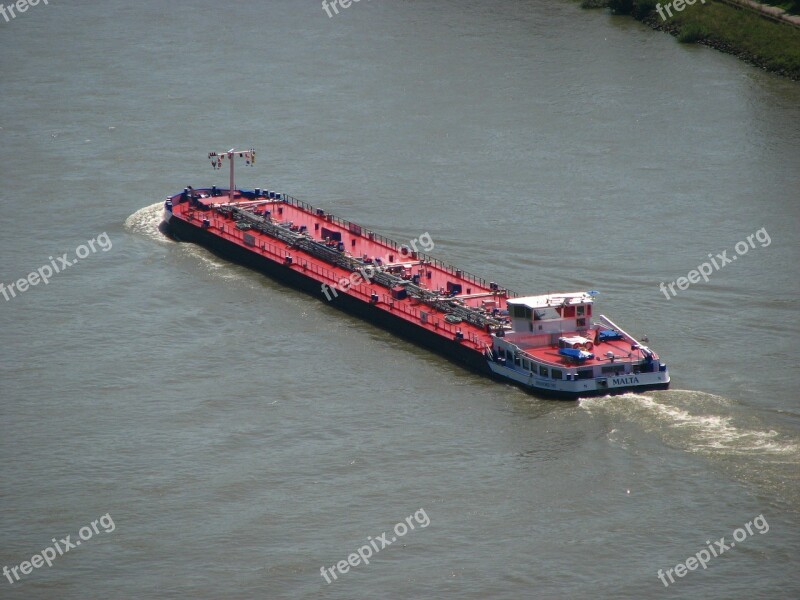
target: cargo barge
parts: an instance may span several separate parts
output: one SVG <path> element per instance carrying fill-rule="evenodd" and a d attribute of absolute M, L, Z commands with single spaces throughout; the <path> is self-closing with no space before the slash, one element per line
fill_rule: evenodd
<path fill-rule="evenodd" d="M 229 189 L 188 187 L 165 200 L 164 219 L 168 233 L 177 240 L 198 243 L 223 257 L 263 273 L 410 340 L 472 370 L 517 385 L 537 395 L 570 399 L 589 396 L 668 388 L 670 378 L 668 370 L 657 354 L 603 315 L 593 316 L 595 291 L 524 296 L 426 255 L 415 240 L 402 244 L 280 192 L 258 188 L 251 190 L 235 189 L 234 162 L 237 157 L 253 165 L 255 151 L 232 151 L 208 154 L 217 169 L 227 160 L 231 169 Z"/>

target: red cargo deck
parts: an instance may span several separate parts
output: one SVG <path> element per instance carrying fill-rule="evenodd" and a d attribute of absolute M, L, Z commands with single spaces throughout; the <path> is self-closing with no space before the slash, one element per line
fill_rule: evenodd
<path fill-rule="evenodd" d="M 363 281 L 354 285 L 342 286 L 342 280 L 351 280 L 353 273 L 287 244 L 263 232 L 252 229 L 244 231 L 237 228 L 235 219 L 222 213 L 217 209 L 231 204 L 226 190 L 220 190 L 223 196 L 208 196 L 209 190 L 194 190 L 201 195 L 196 206 L 189 202 L 180 202 L 181 194 L 171 197 L 173 216 L 199 227 L 206 218 L 211 232 L 244 248 L 320 281 L 320 294 L 326 297 L 323 284 L 328 286 L 327 295 L 347 294 L 368 302 L 374 293 L 378 296 L 378 307 L 444 337 L 456 340 L 458 332 L 463 335 L 463 344 L 481 353 L 491 345 L 491 336 L 486 330 L 466 321 L 454 324 L 445 320 L 446 314 L 414 298 L 397 299 L 392 297 L 391 290 L 375 282 Z M 515 296 L 512 292 L 427 256 L 418 239 L 404 246 L 358 225 L 318 210 L 285 194 L 280 199 L 260 200 L 236 192 L 232 202 L 259 215 L 267 211 L 273 224 L 285 225 L 295 232 L 305 225 L 306 231 L 315 241 L 324 242 L 325 238 L 338 237 L 344 246 L 343 254 L 359 259 L 380 260 L 383 266 L 404 267 L 403 278 L 410 281 L 415 274 L 419 276 L 418 286 L 448 296 L 448 286 L 461 285 L 461 292 L 449 299 L 461 301 L 465 307 L 482 308 L 485 302 L 494 303 L 493 307 L 500 311 L 506 311 L 506 298 Z M 487 307 L 485 314 L 491 317 L 491 310 Z M 497 314 L 496 319 L 505 319 Z"/>

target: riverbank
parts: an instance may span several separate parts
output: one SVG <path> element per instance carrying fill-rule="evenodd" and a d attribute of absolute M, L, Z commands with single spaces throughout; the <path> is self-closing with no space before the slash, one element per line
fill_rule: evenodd
<path fill-rule="evenodd" d="M 686 6 L 679 12 L 669 0 L 658 3 L 654 0 L 583 0 L 581 5 L 585 8 L 609 8 L 614 14 L 628 14 L 656 29 L 670 33 L 683 43 L 699 43 L 733 55 L 760 68 L 800 82 L 800 28 L 767 19 L 757 13 L 735 7 L 713 0 Z M 656 10 L 657 3 L 666 19 L 662 18 Z M 666 5 L 672 6 L 670 11 L 663 10 Z"/>

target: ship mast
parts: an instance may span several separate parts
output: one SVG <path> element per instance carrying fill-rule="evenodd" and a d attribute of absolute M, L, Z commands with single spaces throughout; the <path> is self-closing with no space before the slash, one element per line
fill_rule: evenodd
<path fill-rule="evenodd" d="M 233 148 L 228 151 L 219 153 L 215 152 L 210 152 L 208 156 L 214 169 L 222 169 L 223 159 L 228 159 L 230 167 L 229 200 L 233 204 L 235 187 L 234 178 L 234 158 L 238 155 L 239 158 L 244 158 L 247 165 L 253 166 L 255 161 L 255 150 L 251 148 L 249 151 L 237 151 Z"/>

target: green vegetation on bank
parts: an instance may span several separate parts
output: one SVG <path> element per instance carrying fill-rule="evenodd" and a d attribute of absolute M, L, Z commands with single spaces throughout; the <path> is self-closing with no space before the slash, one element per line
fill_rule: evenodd
<path fill-rule="evenodd" d="M 703 4 L 699 1 L 687 6 L 680 12 L 672 10 L 673 16 L 665 21 L 655 12 L 657 2 L 666 5 L 671 0 L 581 0 L 584 8 L 609 7 L 614 14 L 629 14 L 657 29 L 665 30 L 678 37 L 679 41 L 686 43 L 698 42 L 735 55 L 756 65 L 800 81 L 800 29 L 784 24 L 773 22 L 754 13 L 710 0 Z M 796 10 L 800 0 L 790 2 Z"/>
<path fill-rule="evenodd" d="M 775 4 L 774 5 L 789 13 L 797 15 L 800 14 L 800 0 L 791 0 L 783 3 Z"/>

